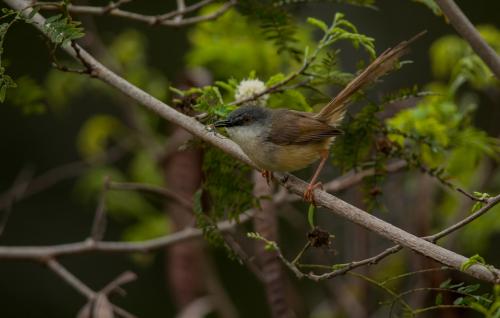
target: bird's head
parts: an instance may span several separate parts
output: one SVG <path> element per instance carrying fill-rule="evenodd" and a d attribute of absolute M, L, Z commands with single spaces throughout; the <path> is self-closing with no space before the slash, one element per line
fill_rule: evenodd
<path fill-rule="evenodd" d="M 266 123 L 268 119 L 270 114 L 269 110 L 263 107 L 257 106 L 242 106 L 230 113 L 226 119 L 218 121 L 213 125 L 216 127 L 224 127 L 230 130 L 233 128 L 243 127 L 260 126 Z"/>

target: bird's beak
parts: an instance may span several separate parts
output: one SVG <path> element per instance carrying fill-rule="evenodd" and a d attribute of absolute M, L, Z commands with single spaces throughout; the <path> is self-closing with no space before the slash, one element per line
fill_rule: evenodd
<path fill-rule="evenodd" d="M 220 120 L 214 123 L 214 127 L 229 127 L 231 124 L 232 123 L 228 120 Z"/>

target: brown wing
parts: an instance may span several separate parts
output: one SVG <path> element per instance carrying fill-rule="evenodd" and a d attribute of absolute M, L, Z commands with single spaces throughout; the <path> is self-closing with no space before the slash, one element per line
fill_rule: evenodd
<path fill-rule="evenodd" d="M 342 134 L 340 129 L 331 126 L 313 117 L 314 114 L 292 111 L 283 109 L 273 111 L 273 123 L 267 140 L 275 144 L 282 145 L 297 145 L 314 142 L 321 142 L 330 137 Z"/>
<path fill-rule="evenodd" d="M 385 74 L 393 68 L 400 57 L 406 53 L 410 44 L 423 35 L 427 31 L 425 31 L 418 34 L 409 40 L 402 42 L 393 48 L 388 49 L 379 56 L 364 70 L 355 78 L 334 98 L 315 116 L 317 118 L 326 122 L 332 125 L 338 125 L 343 118 L 348 104 L 352 96 L 358 91 L 367 85 L 373 82 Z"/>

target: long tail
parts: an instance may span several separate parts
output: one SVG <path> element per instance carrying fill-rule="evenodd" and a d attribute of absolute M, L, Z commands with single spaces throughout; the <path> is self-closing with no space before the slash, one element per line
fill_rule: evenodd
<path fill-rule="evenodd" d="M 381 54 L 365 69 L 357 76 L 317 114 L 316 113 L 315 117 L 332 125 L 336 125 L 340 123 L 344 116 L 348 105 L 352 96 L 358 91 L 367 85 L 377 80 L 377 79 L 393 69 L 400 57 L 408 52 L 408 46 L 427 32 L 423 31 L 409 40 L 401 42 L 393 48 L 389 48 Z"/>

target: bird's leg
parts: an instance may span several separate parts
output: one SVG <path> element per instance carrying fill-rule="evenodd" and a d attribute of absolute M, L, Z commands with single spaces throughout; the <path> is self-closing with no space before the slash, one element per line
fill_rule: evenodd
<path fill-rule="evenodd" d="M 262 170 L 261 173 L 261 175 L 265 178 L 268 185 L 270 185 L 272 177 L 273 177 L 272 172 L 268 170 Z"/>
<path fill-rule="evenodd" d="M 321 154 L 321 160 L 311 180 L 308 185 L 306 190 L 304 193 L 303 197 L 306 201 L 314 204 L 314 190 L 318 188 L 322 188 L 322 183 L 320 182 L 316 182 L 317 178 L 318 178 L 321 171 L 325 164 L 328 157 L 328 151 L 323 151 Z"/>

